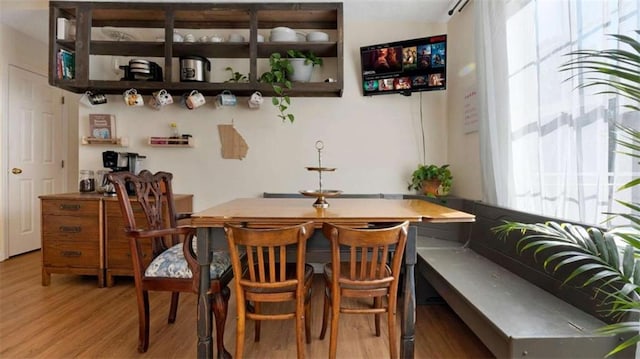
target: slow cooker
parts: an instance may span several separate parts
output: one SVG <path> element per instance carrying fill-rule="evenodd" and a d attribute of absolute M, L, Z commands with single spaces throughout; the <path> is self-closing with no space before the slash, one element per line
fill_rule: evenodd
<path fill-rule="evenodd" d="M 180 81 L 187 82 L 203 82 L 208 81 L 209 75 L 211 68 L 211 64 L 209 60 L 204 57 L 200 56 L 185 56 L 180 58 Z"/>

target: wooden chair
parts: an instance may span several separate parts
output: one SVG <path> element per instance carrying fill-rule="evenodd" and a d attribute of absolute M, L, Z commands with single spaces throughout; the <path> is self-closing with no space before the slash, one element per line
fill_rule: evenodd
<path fill-rule="evenodd" d="M 330 358 L 334 359 L 336 355 L 339 317 L 340 313 L 351 314 L 375 314 L 375 326 L 376 336 L 380 336 L 380 318 L 382 313 L 388 312 L 388 325 L 390 358 L 398 358 L 395 320 L 396 316 L 398 283 L 402 260 L 407 238 L 408 221 L 400 224 L 369 229 L 356 229 L 325 223 L 323 227 L 323 234 L 331 241 L 332 262 L 324 265 L 325 293 L 322 328 L 319 339 L 324 339 L 326 333 L 329 311 L 331 309 Z M 342 297 L 359 298 L 373 298 L 373 307 L 354 306 L 344 307 L 340 305 Z M 348 259 L 341 262 L 340 253 L 341 249 L 348 249 Z"/>
<path fill-rule="evenodd" d="M 176 213 L 171 183 L 172 174 L 165 172 L 152 173 L 144 169 L 138 176 L 128 172 L 117 172 L 108 174 L 108 179 L 114 184 L 121 210 L 125 219 L 125 230 L 129 238 L 137 298 L 139 325 L 138 352 L 147 352 L 149 341 L 149 291 L 172 291 L 172 296 L 168 322 L 175 323 L 180 292 L 198 292 L 199 267 L 196 259 L 194 237 L 196 232 L 195 228 L 176 225 L 180 216 Z M 216 339 L 219 358 L 227 358 L 231 356 L 224 347 L 223 340 L 230 291 L 227 285 L 233 277 L 230 258 L 227 252 L 214 252 L 210 271 L 212 280 L 210 287 L 216 324 Z M 136 201 L 140 204 L 146 219 L 145 223 L 137 223 L 132 205 Z M 143 258 L 143 244 L 151 242 L 152 253 L 151 258 Z M 135 189 L 135 196 L 127 193 L 127 182 Z M 166 202 L 166 214 L 163 208 L 162 202 Z"/>
<path fill-rule="evenodd" d="M 260 340 L 260 320 L 281 320 L 295 318 L 296 330 L 297 358 L 304 358 L 303 334 L 310 344 L 310 304 L 313 267 L 305 263 L 306 241 L 314 232 L 313 221 L 298 225 L 274 229 L 251 229 L 228 225 L 224 227 L 230 252 L 235 279 L 237 314 L 237 329 L 235 358 L 239 359 L 243 357 L 246 318 L 255 320 L 255 342 Z M 267 302 L 287 302 L 295 300 L 295 311 L 286 313 L 270 314 L 261 313 L 261 304 Z M 287 263 L 288 255 L 292 247 L 296 247 L 295 263 Z M 253 303 L 253 310 L 247 310 L 245 304 L 248 300 Z"/>

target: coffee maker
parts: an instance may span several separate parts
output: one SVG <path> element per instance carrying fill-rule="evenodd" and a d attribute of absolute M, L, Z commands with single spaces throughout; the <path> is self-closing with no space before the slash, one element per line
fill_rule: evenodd
<path fill-rule="evenodd" d="M 146 157 L 138 154 L 139 153 L 126 152 L 104 151 L 102 155 L 103 159 L 103 167 L 111 169 L 112 172 L 118 172 L 127 171 L 137 175 L 143 168 L 143 164 Z M 107 186 L 109 181 L 105 178 L 100 179 L 101 185 L 109 188 L 104 191 L 105 195 L 114 195 L 115 193 L 113 186 Z M 135 194 L 135 189 L 131 183 L 127 183 L 127 192 L 131 195 Z"/>

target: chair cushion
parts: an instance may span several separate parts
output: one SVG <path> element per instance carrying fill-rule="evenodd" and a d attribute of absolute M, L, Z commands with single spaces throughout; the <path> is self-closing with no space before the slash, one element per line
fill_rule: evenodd
<path fill-rule="evenodd" d="M 184 256 L 182 242 L 168 249 L 156 257 L 147 268 L 145 272 L 145 277 L 191 278 L 192 278 L 192 273 Z M 231 265 L 231 260 L 228 252 L 222 251 L 214 251 L 212 254 L 212 261 L 210 267 L 210 273 L 211 279 L 218 279 Z"/>

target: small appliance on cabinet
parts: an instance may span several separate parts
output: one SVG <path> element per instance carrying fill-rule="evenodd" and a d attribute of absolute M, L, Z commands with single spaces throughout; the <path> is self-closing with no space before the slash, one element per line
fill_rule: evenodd
<path fill-rule="evenodd" d="M 118 172 L 127 171 L 137 175 L 143 169 L 145 156 L 137 154 L 139 153 L 127 152 L 104 151 L 102 155 L 103 159 L 103 166 L 110 169 L 114 172 Z M 109 186 L 105 175 L 99 179 L 100 183 L 99 185 L 105 188 L 104 193 L 106 195 L 116 195 L 113 186 Z M 135 194 L 135 189 L 127 183 L 127 190 L 129 194 Z"/>

